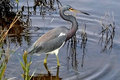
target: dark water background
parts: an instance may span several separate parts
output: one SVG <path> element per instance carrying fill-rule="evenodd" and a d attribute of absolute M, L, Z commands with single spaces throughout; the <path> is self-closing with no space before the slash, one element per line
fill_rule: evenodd
<path fill-rule="evenodd" d="M 120 44 L 119 40 L 120 38 L 119 36 L 120 32 L 119 33 L 120 27 L 119 29 L 120 22 L 119 24 L 120 19 L 119 15 L 120 13 L 119 9 L 120 5 L 120 0 L 60 0 L 63 5 L 70 5 L 74 8 L 80 10 L 88 12 L 91 16 L 87 16 L 80 14 L 76 15 L 79 26 L 77 33 L 77 40 L 81 40 L 80 35 L 81 30 L 84 28 L 84 22 L 86 25 L 86 31 L 88 39 L 86 47 L 86 52 L 84 61 L 84 65 L 85 66 L 81 67 L 82 57 L 82 50 L 80 47 L 80 43 L 78 43 L 76 48 L 77 58 L 77 65 L 72 64 L 71 49 L 69 49 L 67 54 L 67 44 L 63 47 L 60 49 L 59 56 L 61 67 L 60 65 L 59 77 L 60 77 L 64 80 L 120 80 L 120 56 L 119 52 Z M 12 49 L 17 49 L 16 53 L 11 55 L 11 57 L 8 63 L 6 72 L 5 74 L 7 78 L 17 77 L 16 78 L 16 80 L 22 80 L 22 77 L 20 76 L 23 72 L 19 62 L 18 58 L 22 58 L 23 50 L 27 49 L 36 40 L 43 34 L 49 30 L 56 27 L 63 26 L 67 26 L 69 29 L 70 24 L 60 18 L 58 11 L 56 11 L 51 14 L 53 15 L 46 15 L 44 19 L 37 13 L 37 15 L 34 15 L 30 16 L 31 21 L 31 25 L 28 31 L 29 34 L 21 33 L 23 36 L 20 39 L 20 41 L 15 44 L 13 40 L 9 41 Z M 100 22 L 101 16 L 104 16 L 108 11 L 110 14 L 114 13 L 115 21 L 116 24 L 115 35 L 112 51 L 109 54 L 109 50 L 108 52 L 100 53 L 102 49 L 101 45 L 99 44 L 98 44 L 100 37 L 99 33 L 101 32 L 101 27 Z M 31 73 L 35 70 L 37 71 L 34 73 L 43 73 L 43 74 L 47 73 L 43 65 L 43 60 L 46 56 L 43 54 L 39 56 L 33 55 L 32 60 L 31 69 Z M 53 75 L 57 74 L 56 73 L 56 59 L 55 55 L 50 55 L 48 58 L 48 67 Z M 21 7 L 24 3 L 24 6 L 26 2 L 25 0 L 21 1 L 21 0 L 20 1 L 19 7 Z M 33 0 L 29 0 L 29 6 L 33 6 Z M 14 39 L 14 36 L 10 38 Z M 26 36 L 27 36 L 27 38 L 23 37 Z"/>

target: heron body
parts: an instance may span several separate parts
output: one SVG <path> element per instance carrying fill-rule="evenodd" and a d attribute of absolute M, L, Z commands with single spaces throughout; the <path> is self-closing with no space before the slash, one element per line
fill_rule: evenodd
<path fill-rule="evenodd" d="M 48 63 L 47 62 L 48 53 L 49 54 L 55 54 L 57 58 L 57 63 L 58 67 L 60 65 L 59 62 L 58 56 L 59 50 L 64 44 L 65 42 L 75 35 L 76 32 L 78 28 L 78 24 L 76 20 L 76 18 L 71 15 L 65 15 L 64 12 L 69 10 L 73 8 L 72 7 L 67 5 L 68 6 L 62 6 L 64 7 L 60 8 L 60 12 L 59 10 L 60 15 L 63 19 L 72 23 L 72 25 L 71 29 L 69 29 L 65 27 L 64 26 L 55 28 L 42 35 L 32 46 L 29 50 L 28 53 L 30 54 L 39 53 L 37 54 L 45 53 L 47 54 L 46 58 L 44 60 L 44 64 Z"/>
<path fill-rule="evenodd" d="M 29 53 L 33 54 L 34 53 L 42 54 L 40 53 L 46 53 L 46 54 L 50 53 L 50 52 L 55 50 L 59 48 L 65 41 L 67 37 L 66 34 L 68 31 L 69 30 L 65 27 L 57 27 L 59 28 L 55 28 L 49 31 L 45 34 L 40 37 L 32 46 L 29 52 Z"/>

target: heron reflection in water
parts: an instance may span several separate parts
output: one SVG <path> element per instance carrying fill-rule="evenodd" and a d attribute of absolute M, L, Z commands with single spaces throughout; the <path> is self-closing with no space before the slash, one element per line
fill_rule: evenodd
<path fill-rule="evenodd" d="M 44 64 L 47 64 L 47 59 L 49 54 L 55 54 L 57 59 L 57 66 L 60 66 L 58 55 L 60 49 L 64 44 L 65 42 L 74 36 L 78 28 L 78 23 L 75 17 L 74 16 L 65 14 L 66 11 L 70 11 L 75 12 L 79 10 L 76 10 L 71 7 L 71 6 L 68 5 L 61 7 L 59 12 L 61 17 L 63 17 L 61 18 L 72 23 L 72 25 L 71 29 L 69 29 L 63 26 L 59 27 L 57 27 L 49 31 L 41 36 L 31 47 L 28 51 L 28 54 L 32 54 L 36 53 L 40 54 L 42 53 L 46 53 L 46 56 L 44 60 Z M 90 14 L 83 12 L 80 11 L 78 11 L 82 13 L 88 15 Z"/>

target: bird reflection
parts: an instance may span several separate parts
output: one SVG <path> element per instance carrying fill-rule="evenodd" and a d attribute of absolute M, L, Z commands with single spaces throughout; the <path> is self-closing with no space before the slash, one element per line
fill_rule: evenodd
<path fill-rule="evenodd" d="M 44 66 L 48 73 L 48 75 L 52 75 L 51 74 L 48 68 L 47 64 L 44 64 Z"/>
<path fill-rule="evenodd" d="M 31 80 L 61 80 L 63 79 L 59 77 L 59 66 L 57 66 L 57 68 L 56 75 L 52 75 L 49 70 L 47 64 L 44 64 L 45 69 L 47 70 L 48 74 L 38 74 L 34 76 L 33 76 Z"/>

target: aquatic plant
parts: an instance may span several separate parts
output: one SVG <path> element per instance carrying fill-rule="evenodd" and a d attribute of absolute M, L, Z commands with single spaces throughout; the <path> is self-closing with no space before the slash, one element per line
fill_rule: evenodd
<path fill-rule="evenodd" d="M 14 52 L 14 51 L 9 49 L 8 44 L 6 49 L 4 49 L 3 45 L 4 41 L 8 35 L 8 33 L 16 22 L 16 21 L 20 19 L 20 14 L 18 14 L 22 11 L 19 11 L 16 15 L 9 27 L 7 31 L 4 27 L 4 30 L 0 29 L 0 80 L 5 80 L 4 76 L 6 68 L 7 68 L 7 64 L 9 60 L 10 56 L 10 54 Z M 7 41 L 7 40 L 6 39 L 6 41 Z"/>

